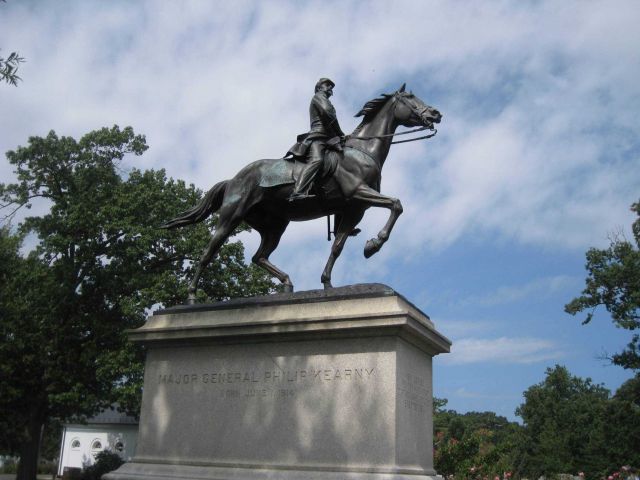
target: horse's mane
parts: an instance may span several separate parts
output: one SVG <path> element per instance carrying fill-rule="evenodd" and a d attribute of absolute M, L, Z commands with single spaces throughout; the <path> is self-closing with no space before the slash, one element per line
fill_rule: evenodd
<path fill-rule="evenodd" d="M 378 113 L 391 97 L 393 97 L 393 94 L 382 94 L 381 96 L 371 100 L 366 103 L 362 108 L 355 116 L 356 117 L 364 116 L 363 120 L 356 128 L 353 133 L 355 134 L 359 132 L 362 127 L 371 121 L 374 116 Z"/>

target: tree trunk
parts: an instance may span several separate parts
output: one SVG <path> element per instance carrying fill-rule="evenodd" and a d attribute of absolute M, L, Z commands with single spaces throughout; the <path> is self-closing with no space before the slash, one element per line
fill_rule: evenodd
<path fill-rule="evenodd" d="M 44 416 L 40 410 L 30 412 L 28 425 L 25 426 L 26 437 L 19 450 L 20 459 L 18 464 L 16 480 L 36 480 L 38 466 L 39 454 L 41 439 L 41 434 L 44 423 Z"/>

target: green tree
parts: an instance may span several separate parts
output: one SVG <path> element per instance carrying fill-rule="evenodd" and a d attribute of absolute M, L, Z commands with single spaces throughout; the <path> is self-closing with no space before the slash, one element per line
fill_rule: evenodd
<path fill-rule="evenodd" d="M 524 392 L 525 402 L 516 409 L 516 414 L 522 417 L 524 423 L 523 440 L 520 454 L 522 461 L 518 473 L 535 478 L 544 475 L 548 477 L 557 474 L 584 471 L 589 478 L 597 478 L 606 468 L 606 446 L 603 433 L 609 391 L 601 386 L 592 384 L 591 380 L 572 376 L 565 367 L 557 365 L 553 368 L 547 369 L 545 380 L 539 384 L 532 386 Z"/>
<path fill-rule="evenodd" d="M 508 421 L 505 417 L 499 416 L 492 412 L 470 412 L 461 414 L 453 410 L 443 410 L 446 400 L 439 400 L 440 408 L 435 412 L 434 419 L 435 454 L 434 459 L 436 471 L 442 475 L 453 475 L 459 479 L 471 479 L 500 476 L 504 473 L 512 471 L 517 460 L 517 449 L 521 428 L 517 423 Z"/>
<path fill-rule="evenodd" d="M 443 476 L 453 475 L 457 479 L 476 479 L 500 477 L 506 472 L 511 472 L 513 461 L 507 444 L 496 445 L 493 438 L 494 433 L 485 429 L 480 429 L 475 431 L 465 432 L 461 440 L 452 437 L 444 439 L 435 451 L 434 462 L 436 471 Z"/>
<path fill-rule="evenodd" d="M 434 415 L 443 411 L 448 402 L 448 400 L 443 398 L 433 397 L 433 413 Z"/>
<path fill-rule="evenodd" d="M 197 202 L 202 193 L 180 181 L 167 180 L 164 171 L 132 171 L 125 175 L 119 163 L 127 154 L 141 155 L 147 148 L 144 136 L 135 135 L 132 129 L 115 127 L 90 132 L 78 141 L 51 133 L 45 137 L 30 137 L 28 145 L 7 153 L 8 160 L 15 168 L 17 183 L 0 185 L 0 201 L 6 217 L 11 218 L 19 208 L 28 208 L 35 199 L 51 207 L 45 214 L 26 218 L 14 236 L 5 227 L 0 238 L 0 276 L 0 405 L 2 434 L 0 448 L 6 453 L 19 454 L 18 480 L 34 480 L 42 429 L 52 418 L 63 420 L 80 415 L 90 415 L 117 400 L 129 412 L 137 411 L 142 381 L 141 352 L 127 341 L 124 330 L 142 325 L 147 310 L 157 304 L 172 306 L 186 298 L 187 280 L 210 235 L 205 224 L 175 231 L 160 230 L 156 227 Z M 203 278 L 202 300 L 266 293 L 274 288 L 271 279 L 254 266 L 245 266 L 243 246 L 238 242 L 226 245 Z M 25 258 L 18 253 L 23 236 L 37 239 L 37 247 Z"/>
<path fill-rule="evenodd" d="M 640 463 L 640 423 L 640 373 L 633 378 L 629 379 L 619 387 L 612 399 L 607 403 L 604 420 L 602 424 L 603 428 L 602 434 L 604 438 L 604 452 L 606 468 L 606 473 L 610 474 L 616 471 L 623 465 L 631 465 L 637 467 Z"/>
<path fill-rule="evenodd" d="M 582 295 L 574 299 L 565 306 L 565 311 L 573 315 L 588 310 L 584 325 L 592 320 L 595 309 L 601 305 L 605 307 L 617 327 L 635 331 L 640 327 L 640 202 L 632 205 L 631 209 L 639 216 L 632 226 L 634 238 L 633 243 L 620 236 L 613 238 L 608 248 L 603 250 L 592 248 L 586 253 L 588 275 Z M 610 357 L 613 363 L 627 369 L 640 370 L 640 335 L 635 332 L 626 348 Z"/>

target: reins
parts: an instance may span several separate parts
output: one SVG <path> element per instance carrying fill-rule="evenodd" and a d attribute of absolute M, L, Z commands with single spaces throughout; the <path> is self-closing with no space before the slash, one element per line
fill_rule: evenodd
<path fill-rule="evenodd" d="M 433 133 L 427 135 L 406 140 L 392 141 L 391 144 L 397 144 L 410 142 L 420 140 L 431 138 L 437 134 L 437 129 L 430 127 L 425 126 L 419 128 L 403 132 L 387 134 L 375 136 L 357 137 L 348 137 L 349 139 L 358 140 L 364 140 L 379 139 L 397 136 L 410 134 L 429 129 L 429 130 L 433 130 Z"/>
<path fill-rule="evenodd" d="M 431 138 L 437 134 L 437 129 L 433 128 L 432 127 L 433 133 L 431 133 L 431 134 L 406 140 L 394 141 L 391 142 L 391 144 L 397 144 L 404 143 Z M 397 135 L 402 135 L 408 133 L 410 133 L 427 129 L 429 127 L 425 127 L 411 131 L 403 132 L 398 133 Z"/>

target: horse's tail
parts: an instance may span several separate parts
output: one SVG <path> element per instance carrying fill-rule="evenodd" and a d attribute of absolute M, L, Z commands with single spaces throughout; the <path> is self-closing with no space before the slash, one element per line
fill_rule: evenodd
<path fill-rule="evenodd" d="M 167 229 L 172 229 L 201 222 L 214 212 L 218 210 L 221 206 L 228 181 L 226 180 L 215 184 L 200 202 L 192 208 L 179 214 L 177 217 L 163 224 L 160 228 Z"/>

